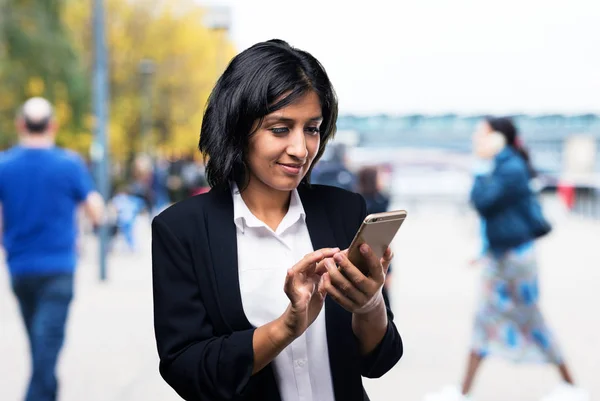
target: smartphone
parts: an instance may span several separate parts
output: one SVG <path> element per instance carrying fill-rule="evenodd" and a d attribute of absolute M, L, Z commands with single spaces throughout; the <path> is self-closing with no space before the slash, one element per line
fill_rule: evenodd
<path fill-rule="evenodd" d="M 368 274 L 368 269 L 360 252 L 360 246 L 365 243 L 370 246 L 372 250 L 378 258 L 381 258 L 397 233 L 407 216 L 407 212 L 404 210 L 393 211 L 368 215 L 364 220 L 354 238 L 348 250 L 348 259 L 366 275 Z"/>

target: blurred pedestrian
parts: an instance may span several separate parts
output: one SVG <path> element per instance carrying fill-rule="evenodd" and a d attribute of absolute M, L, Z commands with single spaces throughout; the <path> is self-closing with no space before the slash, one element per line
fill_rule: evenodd
<path fill-rule="evenodd" d="M 117 189 L 114 196 L 109 201 L 108 207 L 114 219 L 113 240 L 117 234 L 121 234 L 127 245 L 130 251 L 134 252 L 136 248 L 135 234 L 134 230 L 137 217 L 144 208 L 145 204 L 144 200 L 138 196 L 131 194 L 129 189 L 126 184 L 121 184 Z"/>
<path fill-rule="evenodd" d="M 332 143 L 325 151 L 322 158 L 314 168 L 311 177 L 311 183 L 316 184 L 333 186 L 352 191 L 356 191 L 357 180 L 355 174 L 347 168 L 347 149 L 345 144 L 339 143 Z"/>
<path fill-rule="evenodd" d="M 167 159 L 161 155 L 156 158 L 152 172 L 151 192 L 154 193 L 151 214 L 152 218 L 166 208 L 170 202 L 167 181 L 168 183 L 168 174 L 169 164 Z"/>
<path fill-rule="evenodd" d="M 481 284 L 481 299 L 476 313 L 471 346 L 466 374 L 461 388 L 449 387 L 436 394 L 426 396 L 427 401 L 449 401 L 468 400 L 475 376 L 484 358 L 488 356 L 498 356 L 513 362 L 548 363 L 553 364 L 558 368 L 562 381 L 561 385 L 543 401 L 589 401 L 589 394 L 575 386 L 556 339 L 546 324 L 538 304 L 539 300 L 538 270 L 533 241 L 540 235 L 534 215 L 534 195 L 530 187 L 530 182 L 535 173 L 512 120 L 505 118 L 489 118 L 483 121 L 473 137 L 474 150 L 477 160 L 475 171 L 476 178 L 471 193 L 471 200 L 482 221 L 483 249 L 483 268 Z"/>
<path fill-rule="evenodd" d="M 360 169 L 358 173 L 358 192 L 365 198 L 367 209 L 367 213 L 371 214 L 374 213 L 380 213 L 388 211 L 390 202 L 390 198 L 384 193 L 381 187 L 380 173 L 378 168 L 373 166 L 368 166 Z"/>
<path fill-rule="evenodd" d="M 367 214 L 381 213 L 389 211 L 390 197 L 384 193 L 381 186 L 380 170 L 374 166 L 367 166 L 362 168 L 358 172 L 357 177 L 358 186 L 357 191 L 362 195 L 365 200 L 367 209 Z M 389 292 L 392 278 L 392 266 L 390 265 L 387 272 L 385 285 L 389 296 Z"/>
<path fill-rule="evenodd" d="M 51 104 L 43 98 L 32 98 L 25 103 L 18 114 L 16 124 L 20 137 L 20 143 L 2 154 L 0 158 L 0 201 L 2 205 L 3 236 L 12 288 L 18 302 L 28 338 L 31 352 L 32 372 L 25 401 L 53 401 L 57 399 L 58 384 L 55 372 L 58 357 L 64 341 L 66 323 L 70 304 L 73 296 L 74 276 L 76 264 L 76 247 L 77 225 L 75 219 L 77 206 L 82 205 L 93 223 L 100 224 L 103 212 L 103 201 L 99 194 L 93 190 L 92 180 L 84 163 L 78 155 L 54 146 L 57 127 Z"/>
<path fill-rule="evenodd" d="M 144 201 L 145 208 L 151 219 L 155 201 L 155 194 L 153 190 L 154 176 L 154 168 L 152 160 L 150 156 L 145 154 L 139 154 L 134 159 L 132 165 L 132 180 L 129 192 L 130 194 L 138 197 Z"/>

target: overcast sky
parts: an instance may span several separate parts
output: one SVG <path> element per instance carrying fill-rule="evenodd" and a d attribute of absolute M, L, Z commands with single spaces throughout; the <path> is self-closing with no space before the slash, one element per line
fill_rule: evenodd
<path fill-rule="evenodd" d="M 456 112 L 460 113 L 555 112 L 571 113 L 600 112 L 600 0 L 504 0 L 500 1 L 480 0 L 371 0 L 367 1 L 317 0 L 197 0 L 202 4 L 230 5 L 232 12 L 231 38 L 240 51 L 257 42 L 277 37 L 313 54 L 325 67 L 337 91 L 342 112 L 361 114 L 384 113 L 398 114 L 411 112 L 434 113 Z"/>

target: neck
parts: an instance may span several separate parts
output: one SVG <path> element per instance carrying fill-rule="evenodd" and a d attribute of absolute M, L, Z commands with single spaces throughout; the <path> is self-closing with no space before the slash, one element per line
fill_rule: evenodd
<path fill-rule="evenodd" d="M 51 136 L 46 134 L 42 134 L 36 135 L 26 134 L 21 137 L 21 145 L 25 147 L 34 148 L 49 148 L 54 146 L 54 140 Z"/>
<path fill-rule="evenodd" d="M 291 195 L 291 191 L 279 191 L 269 187 L 255 178 L 251 178 L 249 184 L 241 193 L 242 198 L 250 211 L 258 218 L 274 230 L 275 230 L 288 211 Z"/>

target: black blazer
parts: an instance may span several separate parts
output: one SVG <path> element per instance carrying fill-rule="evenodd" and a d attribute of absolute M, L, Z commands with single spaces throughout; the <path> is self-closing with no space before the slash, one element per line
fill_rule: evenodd
<path fill-rule="evenodd" d="M 239 285 L 236 234 L 234 221 L 232 196 L 229 187 L 223 187 L 179 202 L 158 215 L 152 222 L 152 240 L 154 319 L 155 332 L 160 360 L 159 370 L 166 382 L 184 399 L 203 401 L 238 400 L 279 401 L 280 397 L 271 364 L 253 376 L 253 334 L 255 329 L 248 321 L 243 311 Z M 402 356 L 403 347 L 388 304 L 388 329 L 382 341 L 374 351 L 366 356 L 361 356 L 357 340 L 351 328 L 352 315 L 328 297 L 325 304 L 327 336 L 331 371 L 335 396 L 337 401 L 361 401 L 369 400 L 363 388 L 361 377 L 378 378 L 390 370 Z M 314 249 L 337 246 L 343 249 L 348 247 L 366 214 L 365 202 L 361 196 L 341 189 L 325 186 L 301 184 L 298 189 L 306 215 L 306 221 Z"/>

